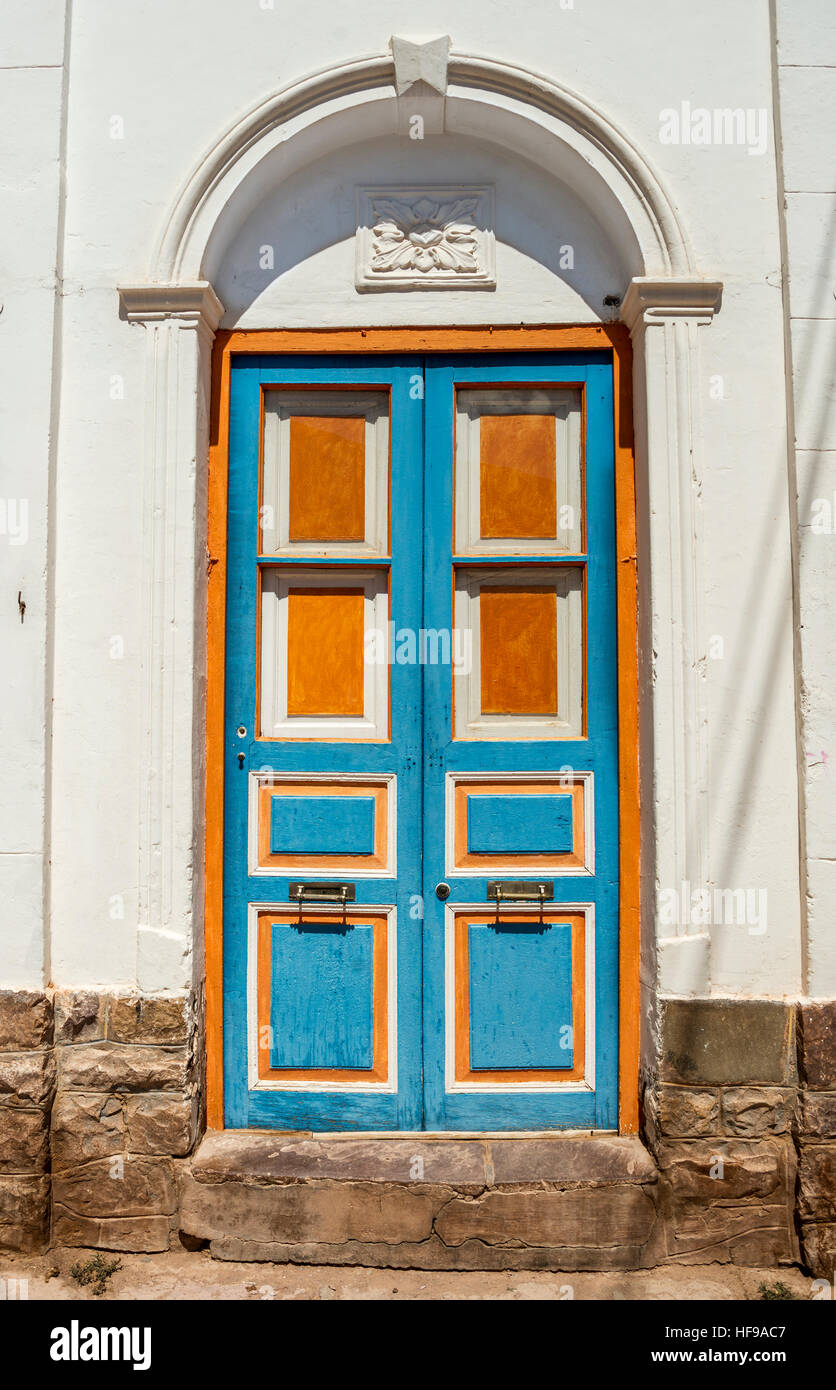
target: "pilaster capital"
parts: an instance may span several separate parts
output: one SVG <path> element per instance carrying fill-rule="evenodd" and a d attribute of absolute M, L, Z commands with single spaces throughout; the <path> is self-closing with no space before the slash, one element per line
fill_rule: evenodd
<path fill-rule="evenodd" d="M 635 277 L 630 283 L 621 305 L 621 318 L 633 334 L 638 327 L 679 320 L 691 320 L 701 324 L 708 324 L 720 308 L 723 287 L 722 282 L 690 278 L 667 279 L 650 277 Z"/>
<path fill-rule="evenodd" d="M 177 319 L 185 326 L 192 326 L 213 336 L 224 312 L 224 308 L 208 280 L 190 284 L 169 284 L 153 283 L 119 287 L 120 306 L 124 317 L 131 323 L 151 323 Z"/>

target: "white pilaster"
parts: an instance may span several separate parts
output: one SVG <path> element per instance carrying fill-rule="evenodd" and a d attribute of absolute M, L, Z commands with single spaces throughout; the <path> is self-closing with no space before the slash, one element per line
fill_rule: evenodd
<path fill-rule="evenodd" d="M 151 285 L 120 288 L 121 307 L 128 321 L 146 326 L 148 375 L 143 503 L 143 669 L 144 683 L 139 824 L 137 983 L 142 990 L 177 989 L 193 983 L 193 922 L 202 905 L 202 807 L 206 665 L 206 489 L 211 345 L 223 308 L 209 283 L 186 285 Z"/>
<path fill-rule="evenodd" d="M 649 725 L 643 729 L 645 809 L 655 822 L 644 827 L 643 843 L 653 846 L 654 862 L 643 865 L 643 917 L 656 923 L 658 983 L 662 993 L 701 994 L 710 992 L 710 938 L 706 928 L 681 919 L 669 924 L 658 915 L 663 893 L 675 893 L 681 902 L 706 885 L 708 856 L 707 780 L 707 719 L 702 690 L 703 643 L 700 502 L 702 480 L 698 420 L 694 399 L 699 327 L 710 324 L 721 303 L 722 285 L 714 281 L 637 278 L 631 282 L 622 304 L 622 317 L 633 335 L 636 365 L 635 396 L 638 451 L 645 464 L 638 469 L 640 548 L 645 560 L 640 578 L 643 679 Z"/>

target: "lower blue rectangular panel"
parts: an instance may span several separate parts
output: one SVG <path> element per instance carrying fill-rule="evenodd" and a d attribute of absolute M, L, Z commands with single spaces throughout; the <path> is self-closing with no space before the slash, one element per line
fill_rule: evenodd
<path fill-rule="evenodd" d="M 571 1069 L 573 1065 L 572 1026 L 572 929 L 569 923 L 541 924 L 537 922 L 500 925 L 470 924 L 468 932 L 470 1034 L 470 1058 L 472 1070 L 536 1069 Z"/>
<path fill-rule="evenodd" d="M 469 853 L 509 854 L 513 853 L 548 854 L 571 853 L 573 848 L 573 799 L 571 794 L 531 795 L 498 795 L 481 793 L 467 795 L 467 848 Z"/>
<path fill-rule="evenodd" d="M 273 924 L 271 944 L 271 1066 L 275 1068 L 371 1069 L 373 1062 L 373 927 L 360 924 L 349 926 L 311 922 Z"/>

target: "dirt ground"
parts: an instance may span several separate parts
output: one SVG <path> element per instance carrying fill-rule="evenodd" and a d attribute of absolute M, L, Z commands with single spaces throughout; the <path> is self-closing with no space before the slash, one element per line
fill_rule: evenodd
<path fill-rule="evenodd" d="M 39 1257 L 0 1255 L 0 1289 L 7 1297 L 28 1296 L 29 1300 L 254 1300 L 561 1300 L 758 1300 L 760 1284 L 772 1289 L 780 1282 L 798 1298 L 811 1299 L 812 1280 L 795 1268 L 762 1270 L 713 1265 L 622 1273 L 449 1272 L 399 1271 L 351 1267 L 229 1263 L 213 1260 L 207 1250 L 192 1253 L 181 1250 L 152 1255 L 104 1253 L 104 1262 L 118 1260 L 121 1267 L 106 1278 L 105 1291 L 98 1297 L 71 1276 L 72 1266 L 86 1266 L 99 1252 L 62 1249 Z"/>

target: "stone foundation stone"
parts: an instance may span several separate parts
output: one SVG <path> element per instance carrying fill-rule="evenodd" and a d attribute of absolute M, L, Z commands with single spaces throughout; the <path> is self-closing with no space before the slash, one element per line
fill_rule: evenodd
<path fill-rule="evenodd" d="M 136 1251 L 166 1250 L 177 1223 L 177 1166 L 191 1150 L 197 1137 L 200 1114 L 198 1015 L 191 995 L 141 995 L 74 991 L 0 991 L 0 1249 L 40 1250 L 49 1242 Z"/>
<path fill-rule="evenodd" d="M 364 1264 L 393 1268 L 586 1270 L 645 1268 L 658 1263 L 657 1169 L 638 1137 L 449 1139 L 304 1138 L 231 1132 L 207 1134 L 181 1176 L 180 1237 L 189 1248 L 209 1241 L 212 1254 L 221 1259 Z"/>
<path fill-rule="evenodd" d="M 197 1136 L 199 1113 L 198 1029 L 194 999 L 185 995 L 149 996 L 60 991 L 55 999 L 57 1084 L 51 1131 L 53 1179 L 53 1238 L 56 1243 L 132 1251 L 166 1250 L 177 1224 L 177 1163 L 191 1151 Z"/>
<path fill-rule="evenodd" d="M 50 1226 L 49 1126 L 56 1071 L 53 1053 L 53 999 L 48 991 L 0 991 L 0 1250 L 40 1251 L 48 1243 Z"/>
<path fill-rule="evenodd" d="M 645 1132 L 660 1170 L 660 1205 L 664 1225 L 666 1259 L 678 1263 L 726 1262 L 768 1266 L 798 1258 L 793 1210 L 798 1156 L 792 1135 L 797 1105 L 794 1007 L 780 1002 L 737 1000 L 666 1000 L 660 1010 L 661 1039 L 658 1075 L 646 1084 L 643 1099 Z"/>
<path fill-rule="evenodd" d="M 805 1261 L 816 1276 L 831 1278 L 836 1274 L 836 1001 L 803 1003 L 798 1010 L 798 1065 L 801 1088 L 797 1137 L 799 1157 L 798 1213 L 801 1243 Z"/>

